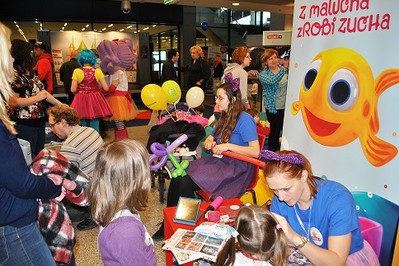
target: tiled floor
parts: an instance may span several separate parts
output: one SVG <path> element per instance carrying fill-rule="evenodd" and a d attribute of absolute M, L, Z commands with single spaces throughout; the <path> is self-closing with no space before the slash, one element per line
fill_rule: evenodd
<path fill-rule="evenodd" d="M 77 266 L 86 266 L 103 265 L 97 247 L 97 242 L 98 228 L 86 231 L 81 231 L 75 230 L 77 242 L 75 248 L 76 262 Z M 159 195 L 156 188 L 151 191 L 148 209 L 141 213 L 141 217 L 148 231 L 151 235 L 157 231 L 159 227 L 158 223 L 162 221 L 163 217 L 162 209 L 165 207 L 165 204 L 161 204 L 159 200 Z M 147 126 L 128 127 L 129 137 L 139 140 L 145 145 L 146 145 L 148 137 L 147 132 Z M 164 253 L 161 248 L 162 241 L 155 241 L 155 250 L 157 257 L 158 265 L 165 265 L 165 258 Z M 106 131 L 107 135 L 105 140 L 113 140 L 113 131 Z"/>

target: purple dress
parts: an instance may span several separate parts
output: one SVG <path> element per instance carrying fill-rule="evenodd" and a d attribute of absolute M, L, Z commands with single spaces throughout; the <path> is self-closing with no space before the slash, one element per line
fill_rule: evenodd
<path fill-rule="evenodd" d="M 244 193 L 254 176 L 254 165 L 243 161 L 224 156 L 221 159 L 210 155 L 190 162 L 189 166 L 186 170 L 187 173 L 199 187 L 207 193 L 213 196 L 221 196 L 224 198 L 234 198 L 239 197 Z M 252 116 L 245 112 L 242 112 L 239 117 L 237 124 L 233 131 L 229 142 L 235 144 L 243 146 L 248 146 L 251 141 L 258 141 L 258 139 L 255 122 Z M 219 138 L 215 138 L 218 144 L 219 142 Z"/>
<path fill-rule="evenodd" d="M 138 216 L 139 215 L 134 215 L 129 212 L 130 216 L 124 216 L 117 218 L 114 220 L 100 232 L 98 239 L 98 243 L 101 256 L 105 266 L 120 265 L 129 265 L 156 266 L 157 264 L 152 238 L 148 233 L 145 227 Z"/>

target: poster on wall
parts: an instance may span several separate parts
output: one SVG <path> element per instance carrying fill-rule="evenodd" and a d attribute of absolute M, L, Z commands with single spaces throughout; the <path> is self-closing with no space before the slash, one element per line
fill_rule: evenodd
<path fill-rule="evenodd" d="M 52 52 L 52 56 L 53 60 L 54 68 L 56 79 L 56 85 L 61 85 L 63 84 L 61 80 L 60 79 L 60 68 L 64 61 L 63 60 L 63 55 L 62 50 L 58 49 L 53 49 Z"/>
<path fill-rule="evenodd" d="M 399 113 L 399 50 L 397 46 L 399 39 L 399 2 L 371 0 L 359 1 L 311 1 L 299 0 L 295 2 L 288 88 L 285 109 L 285 116 L 283 132 L 283 148 L 298 150 L 310 159 L 315 174 L 344 184 L 355 196 L 356 203 L 360 202 L 357 194 L 362 194 L 371 202 L 379 202 L 373 208 L 369 205 L 365 212 L 369 215 L 373 212 L 384 211 L 384 206 L 393 206 L 386 214 L 394 224 L 392 231 L 384 223 L 383 249 L 393 244 L 385 242 L 388 231 L 394 238 L 397 227 L 399 196 L 399 154 L 399 125 L 398 121 Z M 392 253 L 380 255 L 392 259 Z"/>

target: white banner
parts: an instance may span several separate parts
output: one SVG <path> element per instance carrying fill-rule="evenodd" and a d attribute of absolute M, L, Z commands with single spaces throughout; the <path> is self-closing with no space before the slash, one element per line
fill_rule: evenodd
<path fill-rule="evenodd" d="M 363 0 L 356 1 L 330 0 L 322 1 L 296 0 L 295 5 L 288 87 L 283 135 L 284 149 L 294 149 L 306 155 L 312 164 L 315 174 L 342 183 L 352 192 L 361 191 L 373 199 L 373 195 L 380 195 L 383 201 L 387 200 L 399 204 L 399 158 L 398 154 L 399 140 L 399 51 L 398 47 L 399 37 L 399 1 Z M 381 213 L 384 208 L 382 204 L 364 211 L 380 211 L 381 215 L 391 215 L 394 230 L 390 235 L 395 235 L 398 217 L 396 205 L 396 213 Z M 384 242 L 386 228 L 384 224 Z"/>

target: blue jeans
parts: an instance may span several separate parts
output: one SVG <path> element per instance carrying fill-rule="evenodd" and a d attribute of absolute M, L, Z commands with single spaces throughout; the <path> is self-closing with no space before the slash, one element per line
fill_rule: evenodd
<path fill-rule="evenodd" d="M 43 238 L 39 230 L 37 221 L 26 226 L 20 228 L 9 226 L 0 227 L 0 265 L 25 265 L 23 266 L 34 265 L 41 266 L 56 265 L 48 247 Z"/>

